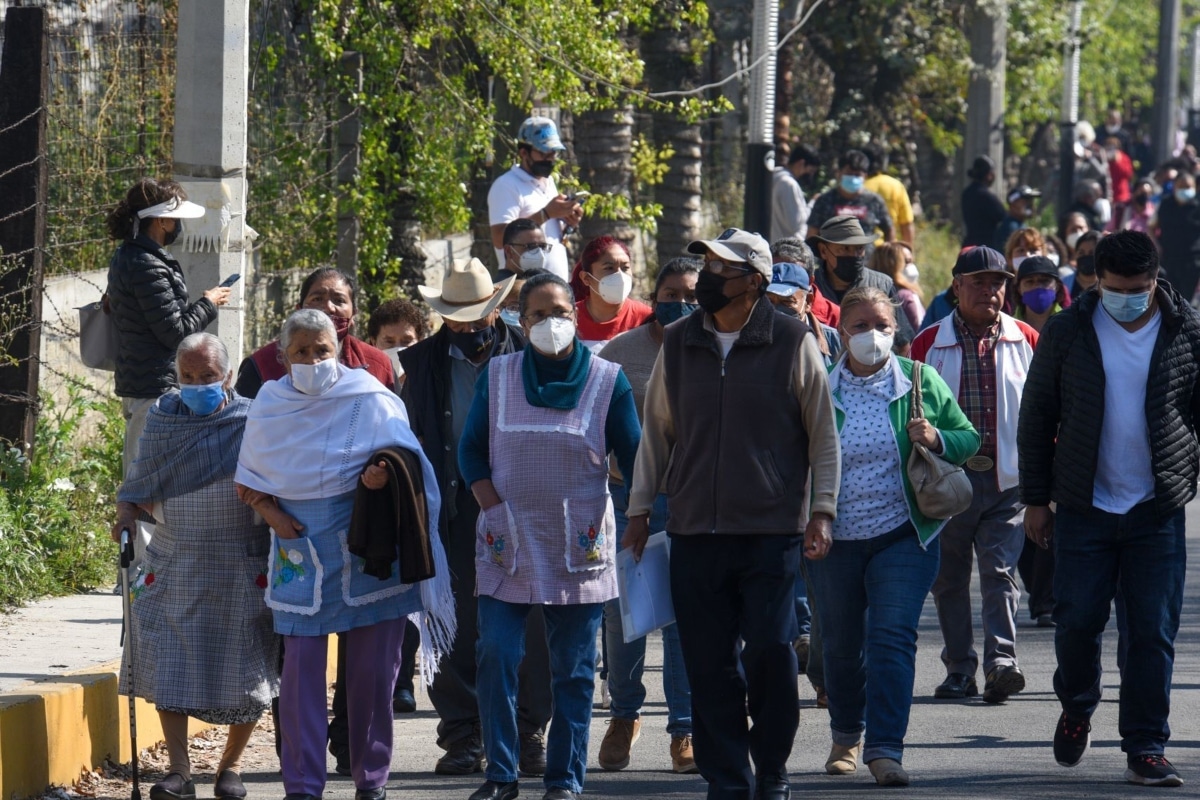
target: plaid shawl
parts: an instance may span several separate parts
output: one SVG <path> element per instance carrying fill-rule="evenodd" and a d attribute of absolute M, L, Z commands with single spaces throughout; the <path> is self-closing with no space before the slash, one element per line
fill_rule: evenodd
<path fill-rule="evenodd" d="M 183 405 L 178 389 L 161 396 L 149 413 L 147 424 L 138 444 L 138 455 L 118 493 L 118 500 L 137 504 L 159 502 L 197 490 L 222 477 L 232 475 L 236 468 L 245 424 L 251 401 L 235 394 L 220 411 L 207 416 L 195 416 Z"/>

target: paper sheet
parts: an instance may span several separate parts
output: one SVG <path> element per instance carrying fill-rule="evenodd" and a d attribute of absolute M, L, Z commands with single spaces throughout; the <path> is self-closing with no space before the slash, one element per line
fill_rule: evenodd
<path fill-rule="evenodd" d="M 673 623 L 675 618 L 670 588 L 669 567 L 670 542 L 665 531 L 650 535 L 640 562 L 634 560 L 631 549 L 624 549 L 617 553 L 616 562 L 619 599 L 624 641 L 628 643 Z"/>

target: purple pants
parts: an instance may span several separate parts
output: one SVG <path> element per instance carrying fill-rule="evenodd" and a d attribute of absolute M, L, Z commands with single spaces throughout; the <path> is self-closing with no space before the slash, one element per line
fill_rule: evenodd
<path fill-rule="evenodd" d="M 357 790 L 369 790 L 385 786 L 389 774 L 393 740 L 392 695 L 400 664 L 405 621 L 402 617 L 346 632 L 346 682 L 351 770 Z M 285 656 L 280 690 L 281 764 L 285 793 L 322 796 L 326 781 L 327 700 L 326 665 L 328 649 L 327 636 L 287 636 L 285 640 Z"/>

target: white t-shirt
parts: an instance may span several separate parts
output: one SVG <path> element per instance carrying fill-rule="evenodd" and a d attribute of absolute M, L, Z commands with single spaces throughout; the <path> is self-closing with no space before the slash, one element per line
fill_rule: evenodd
<path fill-rule="evenodd" d="M 490 188 L 488 197 L 489 225 L 506 224 L 516 219 L 532 217 L 559 194 L 553 178 L 539 178 L 527 172 L 518 165 L 514 165 L 510 170 L 496 179 Z M 547 255 L 545 267 L 565 280 L 569 280 L 569 269 L 566 251 L 562 244 L 563 224 L 562 219 L 549 219 L 540 227 L 552 249 Z M 503 248 L 496 249 L 497 263 L 503 265 L 505 261 Z"/>
<path fill-rule="evenodd" d="M 1155 486 L 1145 408 L 1148 373 L 1153 350 L 1161 324 L 1161 314 L 1156 310 L 1151 320 L 1136 332 L 1129 332 L 1119 325 L 1100 304 L 1093 314 L 1094 326 L 1099 342 L 1105 378 L 1104 407 L 1098 459 L 1093 492 L 1093 506 L 1113 514 L 1124 514 L 1138 504 L 1153 498 Z"/>

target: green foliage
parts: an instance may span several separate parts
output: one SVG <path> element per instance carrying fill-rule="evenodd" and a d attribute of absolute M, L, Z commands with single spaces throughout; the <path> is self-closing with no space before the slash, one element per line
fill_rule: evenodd
<path fill-rule="evenodd" d="M 71 387 L 68 405 L 59 409 L 49 397 L 43 397 L 43 409 L 39 419 L 35 449 L 31 456 L 18 447 L 6 446 L 0 453 L 0 610 L 46 595 L 64 595 L 106 583 L 115 577 L 116 549 L 108 534 L 113 518 L 116 490 L 120 482 L 124 425 L 118 400 L 90 401 L 80 388 Z"/>
<path fill-rule="evenodd" d="M 951 284 L 951 271 L 956 260 L 961 246 L 961 236 L 948 225 L 933 223 L 922 219 L 917 222 L 915 240 L 916 251 L 919 255 L 920 284 L 924 293 L 924 301 L 927 306 L 935 295 L 946 289 Z"/>

